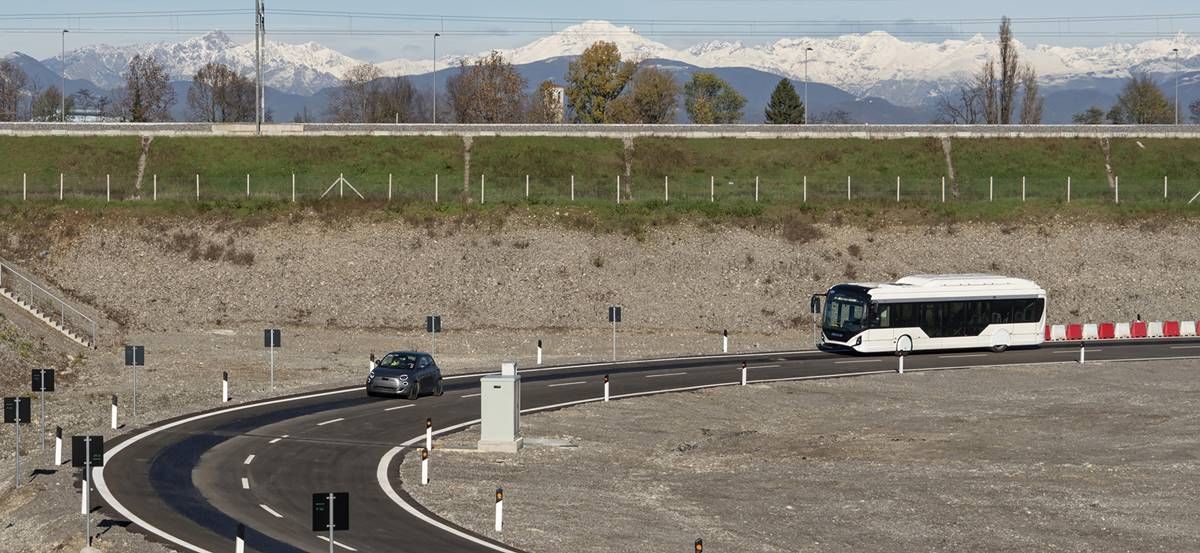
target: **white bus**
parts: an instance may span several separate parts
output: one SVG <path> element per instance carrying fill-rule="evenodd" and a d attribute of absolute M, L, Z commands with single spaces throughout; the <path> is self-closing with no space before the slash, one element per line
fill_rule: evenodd
<path fill-rule="evenodd" d="M 820 349 L 905 353 L 912 351 L 987 348 L 999 352 L 1014 346 L 1037 346 L 1044 342 L 1046 295 L 1044 290 L 1032 281 L 1016 278 L 978 274 L 910 276 L 891 284 L 841 284 L 833 287 L 825 294 L 813 295 L 811 305 L 812 313 L 819 314 L 824 309 L 818 341 Z"/>

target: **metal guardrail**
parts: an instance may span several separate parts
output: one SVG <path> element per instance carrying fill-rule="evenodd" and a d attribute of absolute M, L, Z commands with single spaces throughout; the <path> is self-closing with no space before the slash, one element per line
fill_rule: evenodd
<path fill-rule="evenodd" d="M 1200 138 L 1200 125 L 946 125 L 924 124 L 892 125 L 859 124 L 849 125 L 777 125 L 755 124 L 707 125 L 681 124 L 647 125 L 521 124 L 436 124 L 414 123 L 386 124 L 308 123 L 277 123 L 262 125 L 263 136 L 535 136 L 628 138 L 647 137 L 738 138 L 846 138 L 881 139 L 935 137 L 976 138 Z M 222 124 L 186 122 L 150 123 L 92 123 L 0 122 L 0 135 L 23 136 L 65 135 L 70 136 L 254 136 L 255 125 L 242 123 Z"/>
<path fill-rule="evenodd" d="M 65 330 L 78 332 L 83 337 L 91 337 L 87 344 L 91 347 L 96 347 L 97 322 L 76 309 L 57 296 L 18 271 L 11 263 L 0 258 L 0 289 L 7 289 L 16 297 L 25 301 L 51 318 L 57 312 L 60 326 Z"/>

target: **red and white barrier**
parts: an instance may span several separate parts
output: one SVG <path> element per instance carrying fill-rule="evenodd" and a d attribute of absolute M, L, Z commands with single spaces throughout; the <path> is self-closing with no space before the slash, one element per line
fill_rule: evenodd
<path fill-rule="evenodd" d="M 1057 325 L 1046 325 L 1045 330 L 1045 341 L 1075 341 L 1152 338 L 1194 337 L 1200 336 L 1200 324 L 1196 321 L 1131 321 L 1133 322 L 1076 323 Z"/>

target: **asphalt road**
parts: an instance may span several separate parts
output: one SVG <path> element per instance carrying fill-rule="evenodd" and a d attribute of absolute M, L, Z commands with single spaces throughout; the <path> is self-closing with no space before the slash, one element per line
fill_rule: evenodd
<path fill-rule="evenodd" d="M 402 489 L 419 483 L 398 481 L 398 465 L 413 449 L 400 445 L 423 435 L 427 416 L 438 430 L 466 424 L 479 417 L 479 374 L 447 378 L 446 395 L 416 400 L 367 398 L 360 387 L 239 406 L 169 421 L 130 433 L 110 444 L 105 466 L 94 479 L 101 493 L 94 495 L 111 518 L 130 520 L 142 531 L 181 550 L 232 551 L 236 524 L 246 524 L 248 552 L 328 551 L 329 543 L 311 529 L 311 495 L 317 492 L 350 491 L 351 529 L 335 536 L 339 551 L 419 552 L 438 551 L 512 551 L 502 545 L 464 531 L 417 506 Z M 688 358 L 522 370 L 521 398 L 526 411 L 600 398 L 604 374 L 610 375 L 612 397 L 739 383 L 741 362 L 747 362 L 750 382 L 839 377 L 895 372 L 898 359 L 892 356 L 853 356 L 809 351 L 799 352 Z M 918 354 L 905 358 L 905 371 L 935 370 L 1022 364 L 1069 362 L 1078 359 L 1078 344 L 1049 344 L 1044 347 L 1003 352 L 967 351 Z M 1088 361 L 1192 358 L 1200 356 L 1200 339 L 1089 343 Z M 437 448 L 431 456 L 431 480 L 437 485 Z"/>

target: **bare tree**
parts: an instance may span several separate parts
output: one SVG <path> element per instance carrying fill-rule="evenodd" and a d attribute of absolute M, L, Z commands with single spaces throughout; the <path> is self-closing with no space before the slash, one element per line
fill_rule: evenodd
<path fill-rule="evenodd" d="M 194 119 L 210 122 L 222 122 L 249 121 L 253 119 L 255 110 L 255 94 L 253 82 L 249 79 L 240 75 L 230 67 L 223 64 L 211 62 L 201 67 L 195 75 L 187 94 L 187 100 L 190 116 Z"/>
<path fill-rule="evenodd" d="M 165 121 L 170 120 L 170 108 L 175 102 L 175 94 L 170 84 L 169 76 L 164 66 L 151 57 L 144 57 L 139 54 L 132 58 L 124 75 L 126 83 L 120 103 L 120 111 L 129 120 L 135 122 Z"/>
<path fill-rule="evenodd" d="M 522 121 L 525 115 L 526 101 L 524 91 L 527 81 L 497 52 L 493 52 L 488 56 L 478 60 L 473 64 L 461 63 L 459 73 L 448 80 L 446 88 L 451 107 L 458 123 L 501 123 Z"/>
<path fill-rule="evenodd" d="M 18 119 L 21 101 L 23 97 L 24 90 L 28 83 L 28 78 L 25 72 L 17 65 L 8 60 L 0 60 L 0 121 L 12 121 Z"/>
<path fill-rule="evenodd" d="M 1002 18 L 999 35 L 1000 65 L 999 106 L 997 123 L 1006 125 L 1011 123 L 1015 107 L 1015 101 L 1020 79 L 1020 69 L 1018 53 L 1014 41 L 1011 23 L 1011 19 L 1006 16 Z"/>
<path fill-rule="evenodd" d="M 980 123 L 984 109 L 981 90 L 974 86 L 960 85 L 955 93 L 948 95 L 944 94 L 939 97 L 936 109 L 937 115 L 934 122 L 942 124 L 957 124 L 972 125 Z"/>
<path fill-rule="evenodd" d="M 994 61 L 989 59 L 984 64 L 976 79 L 974 86 L 979 92 L 981 100 L 983 122 L 989 124 L 1000 124 L 1000 107 L 998 95 L 999 84 L 996 78 Z"/>
<path fill-rule="evenodd" d="M 1034 125 L 1041 124 L 1044 110 L 1044 99 L 1040 94 L 1040 88 L 1037 73 L 1031 64 L 1027 64 L 1021 73 L 1022 101 L 1022 108 L 1020 116 L 1020 123 L 1026 125 Z"/>
<path fill-rule="evenodd" d="M 327 116 L 331 121 L 347 123 L 352 122 L 371 123 L 369 105 L 374 86 L 373 82 L 382 77 L 382 73 L 377 66 L 369 64 L 361 64 L 348 70 L 341 80 L 341 85 L 331 93 L 327 107 Z"/>
<path fill-rule="evenodd" d="M 396 77 L 375 82 L 368 89 L 368 119 L 372 122 L 392 122 L 401 123 L 415 121 L 420 115 L 420 95 L 407 77 Z"/>

